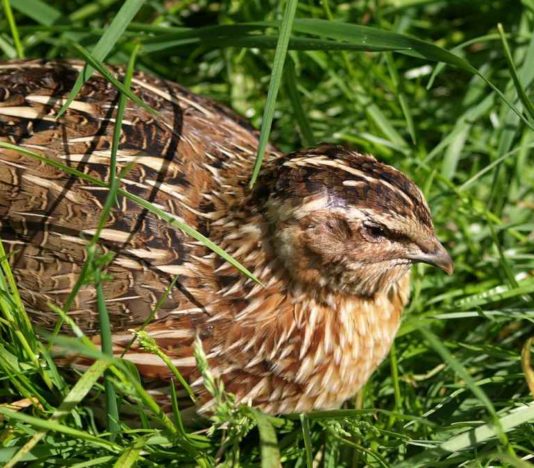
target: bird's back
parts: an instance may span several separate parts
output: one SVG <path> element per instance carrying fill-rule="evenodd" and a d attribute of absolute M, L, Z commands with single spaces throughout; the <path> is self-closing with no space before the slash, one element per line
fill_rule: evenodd
<path fill-rule="evenodd" d="M 224 207 L 228 197 L 242 197 L 257 145 L 256 133 L 224 107 L 192 94 L 175 84 L 139 73 L 133 77 L 132 91 L 159 113 L 155 115 L 129 101 L 125 111 L 117 160 L 117 173 L 124 171 L 121 187 L 151 203 L 203 233 L 209 234 L 209 224 Z M 86 256 L 86 245 L 97 228 L 108 190 L 17 151 L 1 148 L 0 153 L 0 236 L 8 251 L 23 299 L 37 323 L 49 327 L 58 319 L 49 309 L 48 302 L 62 304 L 78 279 Z M 83 64 L 76 62 L 19 61 L 0 64 L 0 140 L 16 145 L 108 183 L 112 142 L 119 92 L 103 77 L 95 75 L 82 88 L 63 117 L 56 121 L 56 115 L 73 85 Z M 180 274 L 179 285 L 159 307 L 159 318 L 170 312 L 194 306 L 194 301 L 186 291 L 202 289 L 202 279 L 195 275 L 194 258 L 207 254 L 205 248 L 129 199 L 120 195 L 100 235 L 102 247 L 116 255 L 108 271 L 114 280 L 103 282 L 114 332 L 142 323 L 163 295 L 172 277 Z M 82 328 L 91 333 L 98 328 L 95 287 L 84 284 L 71 309 L 71 314 Z M 114 70 L 120 80 L 123 72 Z"/>

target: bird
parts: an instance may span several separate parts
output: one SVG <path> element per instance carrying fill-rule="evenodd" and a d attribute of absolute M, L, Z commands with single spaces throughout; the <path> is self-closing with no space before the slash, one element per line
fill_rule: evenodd
<path fill-rule="evenodd" d="M 121 189 L 143 199 L 207 237 L 250 271 L 258 281 L 245 275 L 205 245 L 120 192 L 99 235 L 99 250 L 111 256 L 102 285 L 111 325 L 113 352 L 136 365 L 144 380 L 169 382 L 172 374 L 164 361 L 135 342 L 135 332 L 142 328 L 192 386 L 198 397 L 198 411 L 208 412 L 216 404 L 205 388 L 194 354 L 196 343 L 201 343 L 210 372 L 238 402 L 274 415 L 338 408 L 357 393 L 389 353 L 410 293 L 410 267 L 421 261 L 452 274 L 454 262 L 437 237 L 428 205 L 419 187 L 399 170 L 355 149 L 328 143 L 286 154 L 271 145 L 257 181 L 251 189 L 249 183 L 260 136 L 248 122 L 223 105 L 193 93 L 179 85 L 144 72 L 134 72 L 129 89 L 157 113 L 128 100 L 124 113 L 116 159 Z M 111 149 L 120 91 L 98 72 L 85 82 L 62 117 L 57 116 L 85 63 L 74 60 L 22 60 L 0 62 L 0 141 L 14 146 L 0 148 L 0 233 L 25 307 L 35 326 L 49 330 L 55 327 L 59 318 L 48 304 L 62 306 L 80 275 L 109 190 Z M 67 314 L 88 337 L 100 344 L 96 285 L 83 284 Z M 107 183 L 98 185 L 65 170 L 65 166 Z M 120 67 L 109 66 L 109 72 L 122 81 L 126 72 Z M 27 153 L 31 151 L 59 164 L 52 165 Z"/>

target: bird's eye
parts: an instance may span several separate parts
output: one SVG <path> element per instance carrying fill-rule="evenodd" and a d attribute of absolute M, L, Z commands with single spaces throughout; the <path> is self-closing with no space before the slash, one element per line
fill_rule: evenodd
<path fill-rule="evenodd" d="M 367 239 L 371 241 L 377 241 L 386 236 L 386 229 L 379 225 L 375 224 L 365 224 L 364 227 L 364 234 Z"/>

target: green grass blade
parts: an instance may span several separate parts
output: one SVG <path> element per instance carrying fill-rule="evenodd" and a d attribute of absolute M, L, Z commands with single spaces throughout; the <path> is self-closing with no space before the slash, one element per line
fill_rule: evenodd
<path fill-rule="evenodd" d="M 375 124 L 379 127 L 380 131 L 384 134 L 388 141 L 391 142 L 392 146 L 401 149 L 409 147 L 406 141 L 405 141 L 379 107 L 374 104 L 371 104 L 367 106 L 366 112 Z"/>
<path fill-rule="evenodd" d="M 40 430 L 58 432 L 79 440 L 83 441 L 90 445 L 114 452 L 119 452 L 119 447 L 118 445 L 84 431 L 78 430 L 53 420 L 45 420 L 32 416 L 17 412 L 4 408 L 0 407 L 0 414 L 12 422 L 17 421 L 30 425 Z"/>
<path fill-rule="evenodd" d="M 455 306 L 463 310 L 468 309 L 485 306 L 485 305 L 517 297 L 534 293 L 534 278 L 528 276 L 527 278 L 518 282 L 518 287 L 514 288 L 511 288 L 506 285 L 501 285 L 485 290 L 481 293 L 476 293 L 462 298 L 455 302 Z"/>
<path fill-rule="evenodd" d="M 120 179 L 116 173 L 116 157 L 119 149 L 121 130 L 127 99 L 126 95 L 121 93 L 118 103 L 112 139 L 110 162 L 109 185 L 109 191 L 105 201 L 96 231 L 88 248 L 88 262 L 92 263 L 91 268 L 94 273 L 97 295 L 97 307 L 99 315 L 100 333 L 103 353 L 113 357 L 113 346 L 111 326 L 102 284 L 101 265 L 95 264 L 96 254 L 95 246 L 111 212 L 111 208 L 116 202 L 116 197 L 120 183 Z M 120 431 L 119 414 L 116 391 L 107 373 L 104 377 L 104 383 L 106 399 L 106 406 L 107 426 L 110 433 L 114 436 Z M 135 47 L 129 61 L 124 82 L 124 88 L 129 91 L 134 70 L 135 58 L 139 47 Z"/>
<path fill-rule="evenodd" d="M 279 35 L 278 42 L 275 53 L 274 61 L 268 93 L 263 115 L 258 148 L 255 162 L 249 186 L 253 186 L 259 174 L 268 142 L 278 93 L 282 77 L 287 50 L 298 2 L 298 0 L 287 0 L 285 11 L 279 29 Z"/>
<path fill-rule="evenodd" d="M 478 181 L 479 179 L 492 170 L 497 166 L 503 163 L 506 159 L 516 155 L 524 148 L 516 148 L 504 154 L 483 168 L 463 183 L 459 188 L 459 190 L 466 190 Z M 534 144 L 526 145 L 529 149 L 534 148 Z"/>
<path fill-rule="evenodd" d="M 378 464 L 373 466 L 379 466 L 383 468 L 389 468 L 389 466 L 382 456 L 375 452 L 366 448 L 361 445 L 357 444 L 352 441 L 340 436 L 335 431 L 331 430 L 329 431 L 333 438 L 346 445 L 355 449 L 356 453 L 362 453 L 367 455 L 371 458 Z M 370 464 L 366 462 L 365 466 L 369 466 Z"/>
<path fill-rule="evenodd" d="M 118 459 L 113 466 L 115 468 L 129 468 L 137 465 L 137 463 L 141 458 L 141 454 L 146 443 L 147 437 L 138 437 L 132 445 L 125 450 Z"/>
<path fill-rule="evenodd" d="M 194 45 L 201 45 L 209 48 L 218 49 L 222 49 L 230 47 L 268 49 L 276 49 L 278 42 L 278 37 L 273 35 L 244 35 L 240 36 L 241 33 L 232 34 L 229 27 L 227 33 L 224 37 L 216 38 L 205 38 L 199 34 L 199 37 L 194 37 L 176 38 L 176 34 L 167 39 L 161 37 L 142 39 L 143 45 L 143 51 L 149 53 L 159 52 L 180 47 L 185 48 L 190 48 Z M 371 45 L 361 45 L 348 43 L 339 41 L 298 37 L 291 37 L 287 47 L 288 50 L 303 51 L 311 51 L 315 50 L 322 51 L 360 51 L 364 52 L 399 51 L 404 49 L 401 47 L 375 47 Z"/>
<path fill-rule="evenodd" d="M 96 360 L 101 360 L 110 364 L 109 370 L 122 382 L 127 382 L 133 389 L 134 393 L 158 420 L 161 425 L 170 436 L 174 438 L 179 434 L 177 428 L 149 393 L 143 386 L 141 382 L 129 367 L 134 365 L 129 362 L 115 358 L 111 358 L 97 349 L 95 344 L 87 338 L 83 339 L 66 336 L 56 336 L 49 334 L 44 334 L 44 336 L 50 339 L 51 343 L 69 351 L 69 353 L 74 353 Z M 60 308 L 56 308 L 56 310 L 66 323 L 70 322 L 75 326 L 71 318 L 66 315 Z M 202 437 L 200 435 L 195 441 L 200 447 L 205 448 Z M 189 436 L 187 440 L 193 440 L 194 436 Z M 188 450 L 192 448 L 188 445 L 184 445 Z"/>
<path fill-rule="evenodd" d="M 451 52 L 455 54 L 463 52 L 465 48 L 474 44 L 478 44 L 500 39 L 498 34 L 486 34 L 488 35 L 478 36 L 464 42 L 450 50 Z M 433 86 L 437 76 L 446 68 L 446 64 L 442 62 L 436 65 L 433 70 L 426 86 L 426 90 L 430 90 Z"/>
<path fill-rule="evenodd" d="M 4 37 L 0 35 L 0 51 L 9 59 L 14 59 L 17 57 L 17 53 L 15 49 Z"/>
<path fill-rule="evenodd" d="M 39 352 L 46 356 L 46 351 L 42 349 L 42 345 L 37 342 L 31 323 L 19 293 L 16 281 L 14 276 L 1 240 L 0 238 L 0 309 L 6 320 L 11 326 L 16 340 L 20 345 L 19 349 L 32 363 L 50 390 L 53 386 L 53 383 L 45 369 L 39 364 Z"/>
<path fill-rule="evenodd" d="M 13 8 L 17 9 L 22 14 L 27 16 L 42 25 L 50 26 L 57 22 L 62 16 L 60 11 L 41 0 L 13 0 L 12 3 Z"/>
<path fill-rule="evenodd" d="M 110 364 L 109 362 L 97 361 L 91 365 L 91 366 L 77 382 L 65 398 L 57 410 L 56 409 L 48 421 L 58 421 L 69 414 L 85 397 L 105 371 Z M 5 466 L 5 468 L 10 468 L 15 466 L 18 462 L 23 460 L 26 456 L 45 436 L 49 432 L 45 429 L 40 431 L 33 435 L 31 439 L 21 448 Z M 46 420 L 43 420 L 43 424 L 46 424 Z"/>
<path fill-rule="evenodd" d="M 420 328 L 419 331 L 448 365 L 454 370 L 457 375 L 461 377 L 471 391 L 480 401 L 486 408 L 493 422 L 495 432 L 498 434 L 500 442 L 506 447 L 510 448 L 508 440 L 494 406 L 485 393 L 477 384 L 461 363 L 453 356 L 436 336 L 426 328 Z"/>
<path fill-rule="evenodd" d="M 301 413 L 300 418 L 302 427 L 302 431 L 305 449 L 306 464 L 307 468 L 313 468 L 313 453 L 312 446 L 311 433 L 309 421 L 307 415 Z"/>
<path fill-rule="evenodd" d="M 109 72 L 106 67 L 81 46 L 77 44 L 73 44 L 73 46 L 83 57 L 88 63 L 122 93 L 135 103 L 146 110 L 153 115 L 157 116 L 158 112 L 147 104 L 126 87 Z M 57 118 L 61 117 L 61 109 L 58 113 Z M 84 71 L 82 75 L 86 72 Z"/>
<path fill-rule="evenodd" d="M 73 464 L 69 465 L 69 468 L 78 468 L 101 467 L 106 467 L 111 465 L 116 458 L 115 456 L 111 456 L 107 455 L 109 456 L 104 456 L 93 458 L 87 461 Z"/>
<path fill-rule="evenodd" d="M 184 378 L 172 362 L 172 361 L 159 347 L 154 339 L 145 331 L 138 331 L 136 334 L 138 340 L 142 347 L 151 353 L 157 355 L 167 366 L 175 378 L 186 391 L 190 399 L 194 402 L 196 402 L 196 398 L 192 389 Z"/>
<path fill-rule="evenodd" d="M 468 450 L 473 451 L 477 445 L 479 445 L 498 436 L 498 433 L 492 424 L 485 424 L 461 433 L 440 444 L 437 448 L 430 449 L 423 452 L 414 457 L 408 459 L 402 463 L 395 466 L 398 468 L 408 468 L 416 466 L 427 466 L 436 460 L 440 455 L 455 453 Z M 508 432 L 517 427 L 534 421 L 534 402 L 528 405 L 517 408 L 505 415 L 500 417 L 500 423 L 503 431 Z M 517 461 L 517 457 L 510 457 L 513 461 Z"/>
<path fill-rule="evenodd" d="M 2 0 L 3 4 L 3 8 L 8 22 L 18 58 L 24 58 L 24 52 L 15 20 L 11 8 L 10 0 Z"/>
<path fill-rule="evenodd" d="M 260 436 L 261 458 L 261 464 L 262 468 L 269 468 L 281 466 L 281 461 L 276 434 L 273 426 L 270 421 L 268 416 L 258 411 L 252 411 L 252 414 L 257 424 Z"/>
<path fill-rule="evenodd" d="M 69 20 L 73 22 L 82 21 L 89 17 L 97 14 L 115 3 L 116 3 L 120 0 L 100 0 L 84 5 L 70 14 L 69 15 Z"/>
<path fill-rule="evenodd" d="M 116 201 L 116 191 L 118 188 L 120 182 L 117 178 L 116 164 L 117 158 L 117 153 L 119 149 L 122 124 L 127 101 L 127 97 L 125 93 L 121 93 L 120 95 L 116 114 L 112 140 L 110 160 L 110 168 L 109 179 L 110 191 L 108 195 L 110 208 Z M 125 90 L 130 91 L 131 82 L 133 77 L 136 57 L 139 51 L 139 45 L 136 45 L 132 51 L 127 67 L 123 85 L 124 85 Z M 106 200 L 106 205 L 108 204 L 108 200 Z"/>
<path fill-rule="evenodd" d="M 391 377 L 393 389 L 395 406 L 394 407 L 395 412 L 400 412 L 402 408 L 402 400 L 400 387 L 399 376 L 398 361 L 397 350 L 394 342 L 390 351 L 390 361 Z M 392 426 L 395 421 L 394 414 L 390 418 L 390 426 Z"/>
<path fill-rule="evenodd" d="M 300 19 L 295 21 L 294 30 L 299 32 L 341 40 L 362 45 L 397 48 L 398 52 L 438 62 L 443 62 L 480 77 L 492 88 L 508 107 L 522 119 L 530 128 L 534 129 L 534 127 L 522 114 L 491 81 L 468 62 L 460 57 L 431 43 L 404 35 L 370 27 L 338 22 L 333 22 L 317 19 Z"/>
<path fill-rule="evenodd" d="M 183 423 L 183 421 L 179 406 L 177 393 L 176 388 L 174 381 L 171 381 L 170 386 L 170 394 L 172 411 L 173 421 L 176 428 L 180 436 L 185 438 L 187 437 L 187 433 Z"/>
<path fill-rule="evenodd" d="M 15 390 L 17 397 L 22 397 L 32 401 L 37 400 L 41 405 L 47 409 L 50 407 L 44 396 L 37 392 L 35 386 L 30 377 L 25 375 L 22 371 L 21 366 L 16 356 L 7 349 L 4 345 L 0 344 L 0 367 L 3 379 L 8 379 L 13 386 Z"/>
<path fill-rule="evenodd" d="M 16 311 L 16 315 L 12 318 L 16 319 L 18 327 L 22 330 L 25 336 L 29 336 L 33 338 L 30 330 L 32 329 L 31 322 L 26 312 L 18 290 L 16 281 L 9 263 L 7 255 L 2 242 L 0 240 L 0 273 L 3 284 L 2 292 L 9 294 L 9 298 L 11 299 Z M 32 342 L 30 346 L 35 347 L 35 342 Z"/>
<path fill-rule="evenodd" d="M 308 413 L 306 416 L 309 420 L 317 421 L 328 420 L 339 420 L 345 418 L 361 418 L 365 416 L 371 416 L 376 419 L 378 415 L 393 416 L 405 421 L 417 421 L 417 423 L 428 427 L 434 427 L 437 425 L 429 420 L 419 416 L 407 414 L 403 414 L 378 408 L 366 408 L 362 409 L 350 409 L 328 410 L 319 410 Z M 291 414 L 287 416 L 290 419 L 300 419 L 300 414 Z"/>
<path fill-rule="evenodd" d="M 372 27 L 334 21 L 329 21 L 318 19 L 296 19 L 293 29 L 298 32 L 345 41 L 349 43 L 365 46 L 369 46 L 396 49 L 401 53 L 438 62 L 444 62 L 474 74 L 478 73 L 475 68 L 462 58 L 450 52 L 431 43 L 405 35 Z"/>
<path fill-rule="evenodd" d="M 259 279 L 254 276 L 254 274 L 210 240 L 193 228 L 182 222 L 177 220 L 172 216 L 143 199 L 126 191 L 120 190 L 120 194 L 130 199 L 167 222 L 171 225 L 176 227 L 183 231 L 183 232 L 197 240 L 232 265 L 239 271 L 251 279 L 259 284 L 262 284 Z"/>
<path fill-rule="evenodd" d="M 91 55 L 96 63 L 104 60 L 140 9 L 146 0 L 126 0 L 123 4 L 111 23 L 93 49 Z M 67 109 L 83 85 L 85 81 L 89 79 L 95 69 L 99 70 L 94 66 L 94 62 L 90 63 L 78 77 L 64 104 L 58 112 L 58 117 L 61 117 Z M 78 45 L 77 49 L 81 52 L 82 47 Z"/>
<path fill-rule="evenodd" d="M 534 119 L 534 107 L 526 92 L 518 75 L 506 37 L 504 31 L 502 24 L 499 23 L 497 27 L 500 35 L 505 55 L 513 82 L 515 86 L 518 95 L 525 109 L 529 113 L 530 118 Z"/>
<path fill-rule="evenodd" d="M 102 352 L 110 357 L 113 356 L 113 345 L 111 327 L 109 316 L 106 305 L 105 295 L 103 290 L 101 273 L 98 265 L 93 265 L 97 296 L 97 307 L 99 318 L 100 333 L 101 339 Z M 120 429 L 119 422 L 119 414 L 116 393 L 112 383 L 107 375 L 104 378 L 104 385 L 106 401 L 106 418 L 108 431 L 112 434 L 112 438 L 117 435 Z"/>
<path fill-rule="evenodd" d="M 402 86 L 402 82 L 399 77 L 397 69 L 391 53 L 386 52 L 385 55 L 387 66 L 395 88 L 397 98 L 401 107 L 406 123 L 407 130 L 411 138 L 412 143 L 416 144 L 417 140 L 415 130 L 412 113 L 407 99 Z"/>
<path fill-rule="evenodd" d="M 315 141 L 309 120 L 303 108 L 297 86 L 297 79 L 293 60 L 289 59 L 286 65 L 285 83 L 288 96 L 291 102 L 295 116 L 296 121 L 299 127 L 303 144 L 306 148 L 314 145 Z"/>
<path fill-rule="evenodd" d="M 441 175 L 448 179 L 452 179 L 456 173 L 457 168 L 467 140 L 470 130 L 470 126 L 467 122 L 463 122 L 463 126 L 459 126 L 457 131 L 451 134 L 449 143 L 442 161 L 441 170 Z"/>

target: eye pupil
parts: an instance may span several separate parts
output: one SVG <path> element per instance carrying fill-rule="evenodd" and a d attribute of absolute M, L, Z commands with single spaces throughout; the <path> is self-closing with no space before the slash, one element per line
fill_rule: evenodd
<path fill-rule="evenodd" d="M 385 235 L 385 230 L 381 227 L 376 225 L 366 226 L 368 232 L 371 236 L 377 238 L 386 236 Z"/>

